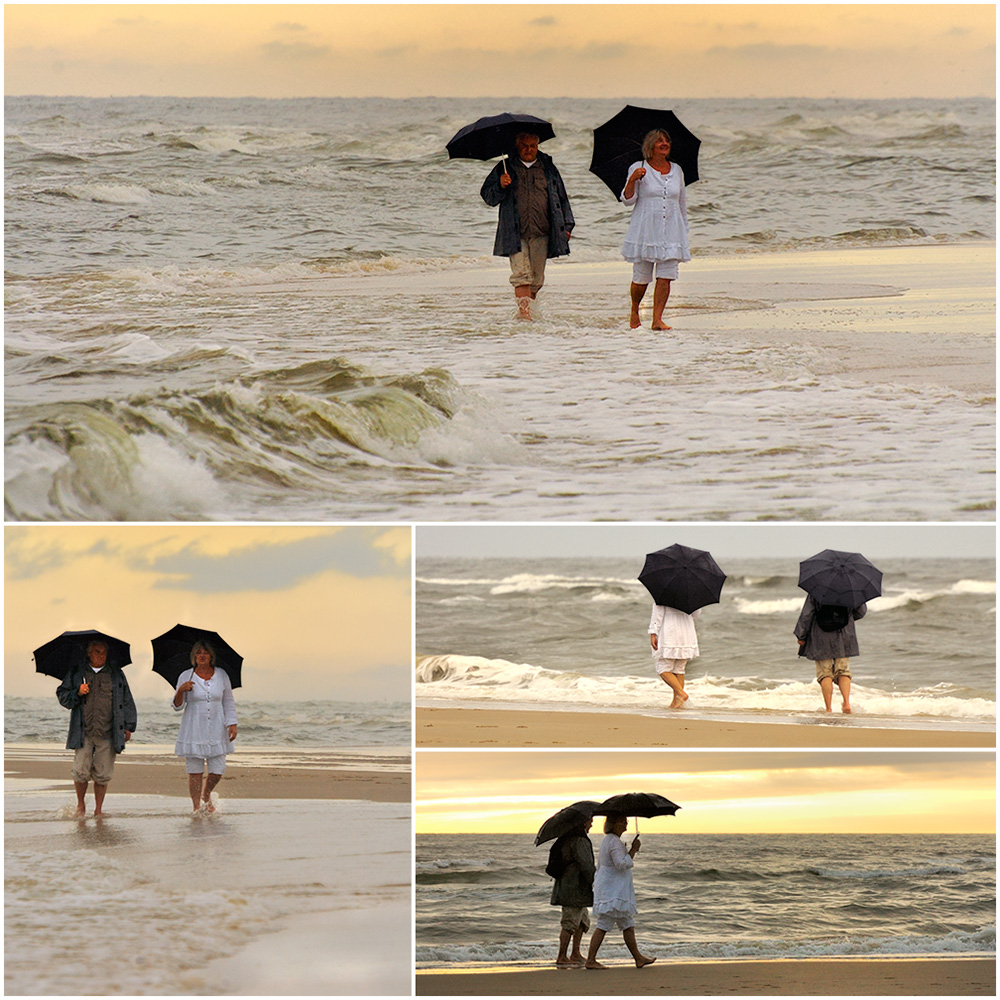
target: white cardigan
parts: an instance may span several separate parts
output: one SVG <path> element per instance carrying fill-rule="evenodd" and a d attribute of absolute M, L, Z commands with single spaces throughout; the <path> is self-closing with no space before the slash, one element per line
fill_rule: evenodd
<path fill-rule="evenodd" d="M 699 655 L 698 641 L 693 620 L 700 616 L 702 608 L 696 609 L 691 615 L 667 606 L 653 605 L 648 632 L 657 635 L 658 649 L 651 651 L 654 660 L 691 660 Z"/>
<path fill-rule="evenodd" d="M 622 190 L 620 200 L 627 205 L 634 206 L 622 250 L 623 257 L 629 262 L 671 260 L 690 261 L 686 191 L 681 168 L 674 162 L 668 175 L 663 175 L 644 161 L 638 161 L 630 166 L 627 177 L 640 167 L 645 167 L 646 175 L 636 182 L 633 197 L 627 200 Z"/>
<path fill-rule="evenodd" d="M 175 747 L 175 755 L 182 756 L 208 757 L 232 753 L 233 745 L 228 738 L 228 726 L 238 724 L 235 703 L 230 680 L 224 668 L 216 667 L 213 675 L 207 682 L 196 675 L 193 669 L 183 672 L 178 679 L 177 687 L 189 680 L 193 680 L 194 688 L 185 693 L 180 707 L 171 701 L 175 711 L 184 711 Z"/>

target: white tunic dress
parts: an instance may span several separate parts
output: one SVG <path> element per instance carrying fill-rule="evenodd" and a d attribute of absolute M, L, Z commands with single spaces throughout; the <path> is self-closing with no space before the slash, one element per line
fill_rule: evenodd
<path fill-rule="evenodd" d="M 189 680 L 193 680 L 194 688 L 185 693 L 180 707 L 171 702 L 176 712 L 184 710 L 175 747 L 175 754 L 184 757 L 190 756 L 206 758 L 231 753 L 234 745 L 228 740 L 228 726 L 238 724 L 234 699 L 230 680 L 224 668 L 216 667 L 212 677 L 206 681 L 195 674 L 194 669 L 181 673 L 177 687 Z"/>
<path fill-rule="evenodd" d="M 595 917 L 605 915 L 615 918 L 621 918 L 638 914 L 633 881 L 633 861 L 619 836 L 609 832 L 601 843 L 593 887 L 594 893 L 593 913 Z"/>
<path fill-rule="evenodd" d="M 673 164 L 668 174 L 664 175 L 644 161 L 638 161 L 630 166 L 627 177 L 640 167 L 645 167 L 646 175 L 636 182 L 633 197 L 627 200 L 623 189 L 620 199 L 623 203 L 634 207 L 622 249 L 622 255 L 629 262 L 647 261 L 652 262 L 672 260 L 690 261 L 686 192 L 682 170 L 677 164 Z"/>
<path fill-rule="evenodd" d="M 697 609 L 691 615 L 667 606 L 654 605 L 652 612 L 648 630 L 650 634 L 656 634 L 658 641 L 658 649 L 652 651 L 653 660 L 691 660 L 699 655 L 698 641 L 693 620 L 700 616 L 701 609 Z"/>

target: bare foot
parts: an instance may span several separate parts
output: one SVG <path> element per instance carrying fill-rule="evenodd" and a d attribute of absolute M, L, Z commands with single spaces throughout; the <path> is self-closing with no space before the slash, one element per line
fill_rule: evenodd
<path fill-rule="evenodd" d="M 635 962 L 637 968 L 642 968 L 645 966 L 652 964 L 656 961 L 656 957 L 640 956 Z"/>
<path fill-rule="evenodd" d="M 604 970 L 608 968 L 608 967 L 596 961 L 587 961 L 584 967 L 589 970 Z"/>
<path fill-rule="evenodd" d="M 210 800 L 203 800 L 202 805 L 202 810 L 206 813 L 213 813 L 215 809 Z"/>
<path fill-rule="evenodd" d="M 852 711 L 850 705 L 846 703 L 842 707 L 842 712 L 846 714 L 852 714 Z"/>
<path fill-rule="evenodd" d="M 638 310 L 639 309 L 633 308 L 630 312 L 629 324 L 631 329 L 635 329 L 641 327 L 641 322 Z"/>
<path fill-rule="evenodd" d="M 567 957 L 560 957 L 556 959 L 555 964 L 556 966 L 561 968 L 566 967 L 571 967 L 576 964 L 573 960 Z"/>
<path fill-rule="evenodd" d="M 93 815 L 95 819 L 103 819 L 105 815 L 102 811 L 95 811 Z"/>
<path fill-rule="evenodd" d="M 580 953 L 571 955 L 571 962 L 576 966 L 581 966 L 585 964 L 586 960 L 585 956 Z"/>
<path fill-rule="evenodd" d="M 663 324 L 662 322 L 658 323 L 654 322 L 651 326 L 651 329 L 655 331 L 668 331 L 672 329 L 669 325 Z"/>
<path fill-rule="evenodd" d="M 73 816 L 80 818 L 85 817 L 86 813 L 86 809 L 85 805 L 78 805 L 76 810 Z"/>
<path fill-rule="evenodd" d="M 520 319 L 531 320 L 530 299 L 528 296 L 524 296 L 517 299 L 518 305 L 518 315 Z"/>
<path fill-rule="evenodd" d="M 689 700 L 689 695 L 685 692 L 680 692 L 675 694 L 673 699 L 669 707 L 674 709 L 683 707 L 686 701 Z"/>

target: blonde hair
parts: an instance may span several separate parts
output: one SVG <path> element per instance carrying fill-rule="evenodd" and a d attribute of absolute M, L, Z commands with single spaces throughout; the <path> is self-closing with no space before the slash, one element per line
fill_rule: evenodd
<path fill-rule="evenodd" d="M 192 647 L 190 655 L 190 662 L 193 667 L 196 663 L 196 655 L 199 650 L 204 650 L 209 654 L 211 666 L 214 668 L 216 661 L 216 654 L 214 649 L 210 643 L 204 640 L 197 640 Z"/>
<path fill-rule="evenodd" d="M 619 820 L 626 818 L 624 813 L 609 813 L 605 819 L 604 826 L 604 833 L 608 834 L 613 832 L 613 828 Z"/>
<path fill-rule="evenodd" d="M 655 129 L 648 132 L 643 140 L 642 147 L 642 151 L 644 159 L 649 159 L 653 152 L 653 148 L 655 144 L 661 137 L 665 139 L 669 142 L 672 142 L 669 133 L 662 129 Z"/>

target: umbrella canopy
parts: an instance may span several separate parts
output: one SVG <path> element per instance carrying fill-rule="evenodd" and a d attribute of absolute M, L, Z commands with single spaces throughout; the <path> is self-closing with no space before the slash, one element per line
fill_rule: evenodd
<path fill-rule="evenodd" d="M 93 640 L 100 640 L 106 643 L 108 652 L 107 662 L 112 665 L 123 667 L 131 662 L 129 643 L 96 630 L 89 629 L 80 631 L 67 631 L 36 649 L 33 654 L 36 672 L 62 680 L 72 667 L 85 665 L 88 661 L 86 652 L 88 643 Z"/>
<path fill-rule="evenodd" d="M 662 796 L 656 793 L 636 792 L 638 793 L 624 793 L 607 798 L 600 805 L 594 814 L 605 815 L 616 813 L 646 818 L 663 815 L 674 815 L 681 807 Z M 638 834 L 638 825 L 636 821 L 636 834 Z"/>
<path fill-rule="evenodd" d="M 498 115 L 484 117 L 460 129 L 446 145 L 450 158 L 470 158 L 484 160 L 512 153 L 514 146 L 514 140 L 519 133 L 528 132 L 537 135 L 540 142 L 553 138 L 555 134 L 551 123 L 531 115 L 503 113 Z"/>
<path fill-rule="evenodd" d="M 567 806 L 551 816 L 543 823 L 535 839 L 535 847 L 557 838 L 578 828 L 587 820 L 592 819 L 596 810 L 600 808 L 600 802 L 585 800 Z"/>
<path fill-rule="evenodd" d="M 670 160 L 680 166 L 687 186 L 698 181 L 698 156 L 700 140 L 684 126 L 672 111 L 642 108 L 627 105 L 618 114 L 594 130 L 594 145 L 590 171 L 598 176 L 610 189 L 617 200 L 625 186 L 631 164 L 643 159 L 642 144 L 645 134 L 654 129 L 662 129 L 670 134 L 671 140 Z"/>
<path fill-rule="evenodd" d="M 881 594 L 882 573 L 861 554 L 827 549 L 801 562 L 798 586 L 804 590 L 820 604 L 835 605 L 852 609 Z"/>
<path fill-rule="evenodd" d="M 689 614 L 701 607 L 719 602 L 722 587 L 726 576 L 709 552 L 688 547 L 677 543 L 647 555 L 644 566 L 638 578 L 648 590 L 656 604 L 674 608 Z"/>
<path fill-rule="evenodd" d="M 217 632 L 178 623 L 167 632 L 153 639 L 153 671 L 164 677 L 175 688 L 183 671 L 192 669 L 190 655 L 194 643 L 199 640 L 207 641 L 214 649 L 216 654 L 216 665 L 225 670 L 234 689 L 241 686 L 241 672 L 243 659 Z"/>

